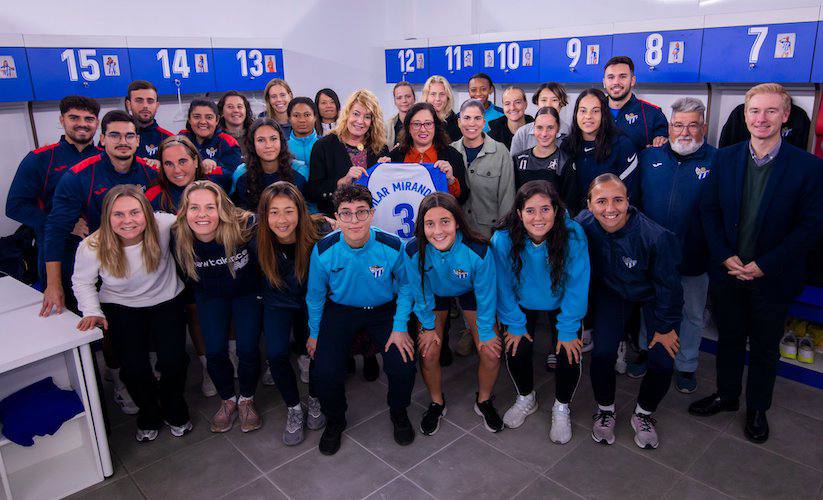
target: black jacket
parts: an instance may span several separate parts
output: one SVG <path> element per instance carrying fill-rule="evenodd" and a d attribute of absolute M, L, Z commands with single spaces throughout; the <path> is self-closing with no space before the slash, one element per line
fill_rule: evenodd
<path fill-rule="evenodd" d="M 452 167 L 454 176 L 460 184 L 461 194 L 457 199 L 461 206 L 465 203 L 469 196 L 470 192 L 469 186 L 466 177 L 466 170 L 462 155 L 456 149 L 451 146 L 447 146 L 438 150 L 438 160 L 444 160 L 449 162 Z M 403 163 L 405 158 L 405 153 L 400 146 L 393 148 L 389 155 L 393 163 Z"/>
<path fill-rule="evenodd" d="M 452 110 L 445 120 L 445 129 L 448 136 L 450 142 L 454 142 L 462 138 L 462 132 L 459 127 L 458 122 L 458 115 Z"/>
<path fill-rule="evenodd" d="M 507 118 L 505 115 L 489 122 L 489 136 L 505 145 L 510 151 L 512 140 L 514 135 L 510 130 L 507 123 Z M 532 123 L 535 119 L 529 115 L 525 115 L 526 123 Z"/>
<path fill-rule="evenodd" d="M 311 150 L 309 179 L 306 188 L 306 196 L 309 201 L 316 203 L 318 208 L 322 213 L 331 216 L 334 211 L 332 196 L 337 188 L 337 181 L 346 175 L 352 166 L 351 160 L 343 143 L 336 134 L 329 134 L 316 142 Z M 374 154 L 371 150 L 367 148 L 367 166 L 369 167 L 377 163 L 378 158 L 388 155 L 388 150 L 385 146 L 378 154 Z"/>
<path fill-rule="evenodd" d="M 810 120 L 805 111 L 794 104 L 792 104 L 788 120 L 781 128 L 781 134 L 784 139 L 791 144 L 801 149 L 806 150 L 810 131 Z M 721 148 L 733 145 L 750 139 L 750 134 L 745 122 L 744 109 L 744 104 L 739 104 L 730 114 L 722 129 L 719 141 L 719 147 Z"/>

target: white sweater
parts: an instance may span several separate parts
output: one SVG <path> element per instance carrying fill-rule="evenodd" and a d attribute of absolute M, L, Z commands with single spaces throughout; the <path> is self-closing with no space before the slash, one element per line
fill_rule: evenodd
<path fill-rule="evenodd" d="M 149 307 L 171 300 L 183 290 L 183 284 L 177 275 L 174 261 L 170 248 L 170 231 L 176 217 L 171 214 L 156 212 L 155 217 L 158 228 L 161 257 L 158 268 L 153 273 L 147 273 L 142 257 L 143 243 L 125 247 L 124 251 L 127 261 L 127 275 L 122 278 L 116 278 L 101 268 L 96 249 L 90 247 L 87 238 L 82 241 L 76 253 L 74 273 L 72 277 L 72 287 L 78 303 L 78 307 L 84 317 L 93 316 L 104 316 L 100 303 L 112 303 L 134 308 Z M 98 293 L 96 286 L 99 278 L 103 281 Z"/>

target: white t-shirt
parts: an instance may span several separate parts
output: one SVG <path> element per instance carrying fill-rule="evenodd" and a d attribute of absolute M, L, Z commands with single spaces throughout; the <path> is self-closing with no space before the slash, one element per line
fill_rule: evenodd
<path fill-rule="evenodd" d="M 149 307 L 171 300 L 183 290 L 184 285 L 177 275 L 174 261 L 170 248 L 170 239 L 171 227 L 176 219 L 175 215 L 159 212 L 155 212 L 155 219 L 157 223 L 161 256 L 158 268 L 153 273 L 147 273 L 142 257 L 143 243 L 125 247 L 124 251 L 127 261 L 127 276 L 118 279 L 101 268 L 96 249 L 89 246 L 87 237 L 79 246 L 75 258 L 75 266 L 72 278 L 72 287 L 78 303 L 78 307 L 84 317 L 93 316 L 105 317 L 99 303 L 112 303 L 134 308 Z M 98 293 L 96 286 L 98 277 L 103 281 Z"/>

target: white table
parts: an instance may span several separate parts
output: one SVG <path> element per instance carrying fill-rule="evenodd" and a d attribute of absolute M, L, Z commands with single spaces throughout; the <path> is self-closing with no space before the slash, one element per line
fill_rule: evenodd
<path fill-rule="evenodd" d="M 16 285 L 29 288 L 18 282 L 9 284 L 3 277 L 0 282 L 0 346 L 0 399 L 43 378 L 52 377 L 59 388 L 75 390 L 83 404 L 84 412 L 64 424 L 54 435 L 35 438 L 35 446 L 23 447 L 0 437 L 0 499 L 35 499 L 64 497 L 97 483 L 113 473 L 101 406 L 95 376 L 90 343 L 103 337 L 99 328 L 82 333 L 75 329 L 80 318 L 69 312 L 44 318 L 38 316 L 42 296 L 36 292 L 36 303 L 9 309 L 5 302 L 6 298 L 25 297 L 25 292 Z M 16 288 L 21 293 L 10 296 L 5 293 Z"/>
<path fill-rule="evenodd" d="M 40 303 L 42 302 L 43 294 L 9 276 L 4 276 L 0 278 L 0 314 L 27 306 Z"/>

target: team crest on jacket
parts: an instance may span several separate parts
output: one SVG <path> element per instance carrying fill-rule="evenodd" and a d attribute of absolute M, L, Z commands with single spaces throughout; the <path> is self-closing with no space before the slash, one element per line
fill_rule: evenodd
<path fill-rule="evenodd" d="M 704 180 L 708 175 L 710 171 L 711 170 L 705 167 L 696 167 L 695 170 L 695 175 L 696 173 L 698 179 L 700 180 Z"/>
<path fill-rule="evenodd" d="M 624 264 L 625 264 L 627 268 L 632 269 L 637 263 L 637 261 L 628 257 L 625 256 L 621 258 Z"/>
<path fill-rule="evenodd" d="M 653 162 L 652 165 L 653 168 L 658 168 L 658 167 L 662 166 L 663 163 L 661 162 Z"/>
<path fill-rule="evenodd" d="M 375 278 L 379 278 L 383 275 L 384 271 L 384 266 L 374 265 L 369 267 L 370 272 Z"/>
<path fill-rule="evenodd" d="M 453 273 L 458 279 L 464 279 L 468 278 L 469 274 L 468 272 L 461 269 L 455 269 L 454 268 Z"/>
<path fill-rule="evenodd" d="M 215 158 L 214 157 L 217 151 L 217 148 L 215 147 L 210 147 L 205 150 L 206 154 L 211 158 Z"/>
<path fill-rule="evenodd" d="M 158 146 L 154 144 L 150 144 L 145 147 L 146 152 L 150 155 L 154 155 L 156 154 L 158 150 Z"/>
<path fill-rule="evenodd" d="M 628 113 L 624 115 L 626 122 L 630 124 L 634 124 L 636 121 L 638 117 L 638 115 L 634 113 Z"/>

